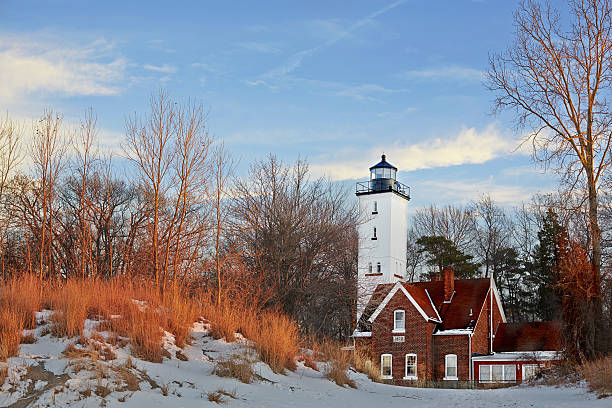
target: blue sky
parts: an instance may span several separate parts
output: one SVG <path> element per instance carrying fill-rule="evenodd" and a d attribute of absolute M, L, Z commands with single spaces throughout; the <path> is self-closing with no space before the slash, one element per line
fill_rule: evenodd
<path fill-rule="evenodd" d="M 106 148 L 119 151 L 127 114 L 146 111 L 150 95 L 162 87 L 178 99 L 197 98 L 210 108 L 209 130 L 240 160 L 239 173 L 245 173 L 250 162 L 272 153 L 287 161 L 307 157 L 314 173 L 349 183 L 367 176 L 369 166 L 379 161 L 382 151 L 400 170 L 399 179 L 412 187 L 413 205 L 465 203 L 487 192 L 504 205 L 514 205 L 534 193 L 554 189 L 554 179 L 531 162 L 528 149 L 516 149 L 522 133 L 513 127 L 511 115 L 490 116 L 492 95 L 483 87 L 482 76 L 488 65 L 488 53 L 501 51 L 512 41 L 512 14 L 518 3 L 510 0 L 396 1 L 302 1 L 146 2 L 24 1 L 0 0 L 0 110 L 24 120 L 38 116 L 49 106 L 76 123 L 88 106 L 98 112 L 101 142 Z"/>

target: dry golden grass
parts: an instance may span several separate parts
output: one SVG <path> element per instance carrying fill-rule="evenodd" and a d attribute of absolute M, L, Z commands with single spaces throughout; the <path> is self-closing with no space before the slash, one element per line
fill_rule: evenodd
<path fill-rule="evenodd" d="M 33 333 L 29 333 L 25 335 L 22 335 L 21 340 L 21 344 L 32 344 L 36 342 L 36 338 Z"/>
<path fill-rule="evenodd" d="M 354 381 L 348 377 L 347 371 L 351 365 L 353 359 L 352 352 L 341 350 L 341 346 L 339 343 L 328 340 L 322 342 L 319 346 L 324 359 L 327 361 L 323 368 L 323 374 L 331 381 L 342 387 L 346 385 L 352 388 L 356 388 L 356 385 Z"/>
<path fill-rule="evenodd" d="M 0 386 L 2 386 L 8 376 L 8 366 L 3 366 L 5 367 L 0 367 Z"/>
<path fill-rule="evenodd" d="M 596 392 L 599 397 L 607 397 L 612 395 L 612 356 L 608 356 L 595 361 L 585 363 L 580 367 L 580 372 L 588 382 L 590 390 Z"/>
<path fill-rule="evenodd" d="M 163 329 L 173 333 L 177 346 L 182 347 L 190 341 L 190 329 L 201 311 L 200 303 L 179 288 L 171 287 L 163 296 L 153 285 L 123 280 L 82 280 L 77 278 L 60 281 L 40 282 L 37 277 L 26 275 L 19 278 L 10 279 L 0 283 L 0 358 L 4 359 L 17 353 L 22 330 L 36 328 L 36 312 L 46 306 L 54 311 L 49 328 L 51 334 L 57 337 L 69 337 L 82 336 L 86 318 L 102 320 L 101 329 L 112 331 L 108 343 L 121 345 L 117 335 L 127 338 L 137 356 L 152 361 L 161 361 L 164 352 L 161 341 Z M 106 353 L 107 357 L 111 357 L 111 353 Z"/>
<path fill-rule="evenodd" d="M 207 395 L 208 401 L 218 403 L 216 404 L 221 404 L 226 402 L 223 398 L 222 394 L 221 394 L 218 392 L 208 392 Z"/>
<path fill-rule="evenodd" d="M 18 312 L 5 304 L 0 307 L 0 361 L 4 361 L 9 357 L 17 355 L 19 350 L 19 345 L 21 342 L 23 326 L 23 316 Z"/>
<path fill-rule="evenodd" d="M 36 328 L 36 312 L 40 310 L 41 306 L 41 285 L 38 277 L 26 274 L 18 278 L 12 278 L 6 281 L 1 285 L 0 292 L 1 304 L 5 307 L 7 306 L 19 314 L 22 320 L 24 329 L 32 329 Z"/>
<path fill-rule="evenodd" d="M 122 280 L 82 280 L 78 278 L 56 281 L 40 281 L 34 276 L 26 275 L 0 283 L 0 359 L 17 354 L 23 328 L 36 328 L 36 312 L 46 306 L 54 310 L 48 330 L 56 337 L 83 337 L 85 319 L 100 320 L 99 330 L 109 331 L 112 337 L 105 341 L 122 348 L 127 338 L 135 356 L 151 361 L 160 362 L 168 354 L 161 343 L 164 330 L 173 334 L 177 346 L 182 347 L 190 341 L 190 333 L 193 323 L 203 314 L 211 323 L 211 334 L 217 338 L 224 338 L 230 342 L 235 340 L 235 333 L 239 332 L 256 344 L 255 348 L 261 359 L 277 373 L 296 369 L 295 357 L 299 350 L 299 331 L 295 322 L 279 310 L 261 310 L 254 305 L 251 298 L 247 297 L 220 305 L 215 305 L 211 297 L 204 294 L 191 295 L 179 287 L 172 285 L 162 294 L 155 286 L 145 282 Z M 99 357 L 112 359 L 111 349 L 101 348 L 98 352 Z M 88 344 L 88 339 L 82 338 L 81 343 Z M 103 339 L 97 339 L 101 344 Z"/>
<path fill-rule="evenodd" d="M 279 311 L 269 311 L 259 315 L 259 328 L 250 338 L 256 342 L 256 347 L 261 359 L 271 367 L 274 372 L 281 373 L 286 369 L 294 371 L 296 368 L 295 357 L 299 350 L 299 331 L 296 323 L 291 319 Z"/>
<path fill-rule="evenodd" d="M 282 373 L 285 369 L 296 370 L 295 358 L 299 351 L 299 330 L 297 324 L 280 310 L 261 310 L 251 303 L 249 299 L 235 299 L 231 302 L 215 305 L 212 301 L 210 296 L 204 296 L 203 314 L 211 324 L 211 336 L 217 339 L 222 338 L 229 342 L 235 341 L 235 332 L 239 332 L 244 336 L 255 343 L 255 347 L 261 360 L 270 366 L 275 373 Z"/>
<path fill-rule="evenodd" d="M 214 371 L 215 374 L 220 377 L 226 377 L 235 378 L 242 382 L 247 384 L 251 383 L 255 375 L 252 368 L 253 361 L 248 352 L 241 354 L 235 354 L 225 359 L 217 361 Z"/>
<path fill-rule="evenodd" d="M 380 367 L 376 363 L 371 360 L 369 356 L 362 351 L 358 350 L 355 350 L 352 355 L 352 364 L 356 371 L 366 374 L 370 380 L 377 382 L 381 382 Z"/>
<path fill-rule="evenodd" d="M 49 292 L 52 307 L 55 312 L 51 318 L 52 323 L 51 330 L 52 335 L 56 337 L 70 337 L 78 336 L 82 334 L 89 304 L 89 300 L 93 294 L 88 288 L 87 281 L 82 281 L 74 279 L 66 281 L 62 284 L 54 284 Z"/>
<path fill-rule="evenodd" d="M 314 361 L 310 354 L 305 353 L 301 354 L 297 357 L 297 360 L 304 363 L 304 366 L 308 367 L 316 371 L 319 371 L 317 366 L 316 361 Z"/>

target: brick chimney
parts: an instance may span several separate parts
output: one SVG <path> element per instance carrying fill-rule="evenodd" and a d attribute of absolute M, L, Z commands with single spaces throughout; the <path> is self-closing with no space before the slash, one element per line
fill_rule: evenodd
<path fill-rule="evenodd" d="M 453 296 L 454 290 L 454 269 L 448 267 L 443 270 L 444 290 L 444 301 L 449 302 Z"/>

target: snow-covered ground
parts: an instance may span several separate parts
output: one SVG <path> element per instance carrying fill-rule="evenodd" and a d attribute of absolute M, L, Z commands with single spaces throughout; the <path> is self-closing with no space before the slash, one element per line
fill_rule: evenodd
<path fill-rule="evenodd" d="M 408 388 L 374 383 L 362 374 L 351 372 L 350 376 L 355 380 L 358 389 L 342 388 L 329 381 L 319 372 L 299 364 L 296 371 L 281 375 L 273 373 L 268 366 L 260 362 L 253 364 L 258 379 L 249 385 L 230 378 L 222 378 L 214 375 L 215 362 L 237 353 L 242 355 L 248 347 L 245 340 L 230 343 L 210 338 L 206 324 L 196 323 L 193 329 L 193 343 L 180 352 L 189 359 L 184 362 L 176 357 L 177 348 L 170 333 L 166 333 L 165 346 L 171 356 L 160 363 L 151 363 L 128 356 L 129 347 L 113 347 L 117 359 L 93 362 L 87 358 L 67 358 L 62 353 L 70 341 L 44 335 L 45 324 L 35 330 L 37 343 L 21 346 L 20 356 L 9 359 L 9 376 L 0 392 L 0 406 L 26 407 L 31 406 L 83 407 L 89 406 L 124 407 L 192 407 L 217 406 L 216 402 L 209 401 L 208 393 L 220 393 L 224 405 L 239 407 L 362 407 L 375 408 L 391 406 L 412 407 L 612 407 L 611 399 L 599 399 L 581 387 L 544 387 L 522 386 L 491 390 L 455 390 Z M 87 320 L 85 333 L 91 335 L 95 330 L 97 322 Z M 42 320 L 49 316 L 47 312 L 39 315 Z"/>

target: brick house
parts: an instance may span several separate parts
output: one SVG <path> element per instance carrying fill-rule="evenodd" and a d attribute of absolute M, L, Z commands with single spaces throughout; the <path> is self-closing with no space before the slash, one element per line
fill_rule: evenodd
<path fill-rule="evenodd" d="M 536 368 L 558 359 L 556 352 L 560 347 L 558 326 L 549 322 L 516 324 L 507 323 L 499 293 L 492 278 L 455 280 L 453 269 L 444 269 L 442 280 L 410 283 L 402 282 L 379 284 L 376 288 L 363 312 L 353 335 L 356 349 L 364 351 L 380 366 L 382 378 L 399 385 L 408 385 L 414 380 L 494 382 L 498 381 L 515 382 L 533 375 Z"/>

